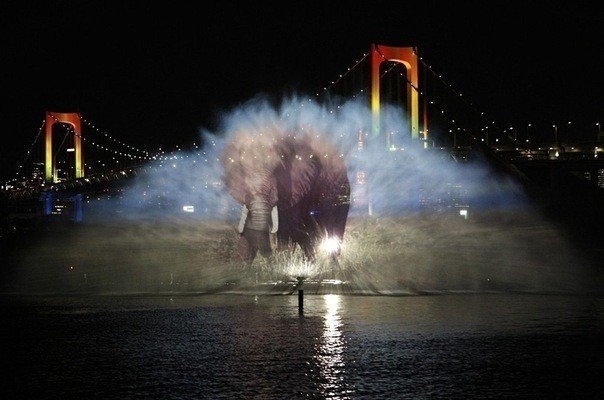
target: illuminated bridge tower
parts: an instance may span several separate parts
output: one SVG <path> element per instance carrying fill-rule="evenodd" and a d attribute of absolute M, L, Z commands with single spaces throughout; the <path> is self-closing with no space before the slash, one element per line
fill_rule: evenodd
<path fill-rule="evenodd" d="M 371 59 L 371 101 L 373 138 L 380 137 L 380 67 L 383 62 L 394 62 L 402 64 L 406 68 L 407 74 L 407 86 L 406 90 L 407 98 L 407 115 L 410 121 L 411 140 L 419 140 L 419 95 L 418 91 L 419 85 L 418 56 L 414 47 L 393 47 L 376 44 L 372 44 L 370 49 Z M 387 134 L 386 139 L 387 148 L 391 149 L 393 145 L 391 134 Z M 426 141 L 427 131 L 425 128 L 422 139 Z"/>
<path fill-rule="evenodd" d="M 47 111 L 45 119 L 46 134 L 45 139 L 45 180 L 48 185 L 58 182 L 57 167 L 53 150 L 53 145 L 52 128 L 55 123 L 65 123 L 71 125 L 74 137 L 75 165 L 75 179 L 84 177 L 83 153 L 82 146 L 81 119 L 78 113 L 64 113 Z"/>
<path fill-rule="evenodd" d="M 59 182 L 58 171 L 56 163 L 56 154 L 59 149 L 53 149 L 53 125 L 56 123 L 65 123 L 71 126 L 70 133 L 73 132 L 73 140 L 75 156 L 75 179 L 84 178 L 84 173 L 83 156 L 81 126 L 81 119 L 78 113 L 64 113 L 47 111 L 45 119 L 45 180 L 48 187 L 55 183 Z M 55 214 L 57 204 L 61 202 L 70 204 L 73 210 L 71 219 L 76 222 L 82 221 L 83 212 L 82 207 L 82 194 L 71 195 L 67 198 L 62 199 L 58 198 L 58 195 L 49 191 L 44 191 L 40 197 L 43 215 L 48 216 Z"/>
<path fill-rule="evenodd" d="M 420 138 L 419 119 L 419 66 L 417 53 L 415 47 L 395 47 L 376 44 L 372 44 L 370 50 L 370 95 L 372 118 L 371 133 L 367 139 L 360 133 L 358 140 L 358 149 L 361 153 L 365 147 L 365 140 L 373 141 L 379 147 L 385 144 L 385 150 L 396 150 L 392 132 L 385 132 L 385 140 L 382 145 L 383 133 L 380 126 L 381 88 L 382 84 L 380 70 L 383 63 L 390 62 L 401 64 L 406 70 L 405 90 L 406 94 L 406 116 L 409 123 L 409 129 L 411 141 L 416 142 L 423 140 L 426 147 L 427 131 L 426 106 L 423 110 L 423 120 L 424 128 Z M 379 210 L 384 199 L 378 199 L 380 191 L 372 189 L 372 178 L 362 166 L 356 176 L 356 192 L 353 199 L 361 206 L 367 208 L 368 215 L 373 215 L 375 210 Z"/>

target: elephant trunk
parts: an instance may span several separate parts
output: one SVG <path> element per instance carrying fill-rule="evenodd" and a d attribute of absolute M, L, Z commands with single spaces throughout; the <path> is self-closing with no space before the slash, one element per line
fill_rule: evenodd
<path fill-rule="evenodd" d="M 244 228 L 259 231 L 270 231 L 271 225 L 271 214 L 272 206 L 266 200 L 258 199 L 253 199 L 248 206 L 248 217 Z"/>

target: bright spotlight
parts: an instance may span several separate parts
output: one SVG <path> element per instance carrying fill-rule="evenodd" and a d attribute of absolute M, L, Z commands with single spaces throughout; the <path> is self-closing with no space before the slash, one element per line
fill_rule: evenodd
<path fill-rule="evenodd" d="M 325 252 L 330 255 L 336 254 L 339 252 L 340 248 L 340 243 L 338 239 L 336 238 L 325 238 L 321 244 L 320 248 Z"/>

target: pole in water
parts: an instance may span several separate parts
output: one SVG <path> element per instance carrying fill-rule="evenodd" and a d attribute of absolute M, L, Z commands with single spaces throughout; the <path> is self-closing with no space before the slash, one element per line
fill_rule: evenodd
<path fill-rule="evenodd" d="M 298 289 L 298 306 L 299 314 L 303 314 L 303 292 L 302 285 L 305 278 L 303 277 L 297 277 L 298 283 L 297 285 Z"/>
<path fill-rule="evenodd" d="M 303 312 L 303 289 L 299 289 L 298 292 L 298 305 L 299 313 L 302 314 Z"/>

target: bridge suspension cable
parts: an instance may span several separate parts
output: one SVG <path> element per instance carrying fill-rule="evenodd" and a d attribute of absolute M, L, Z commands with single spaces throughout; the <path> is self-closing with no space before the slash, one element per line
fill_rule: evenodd
<path fill-rule="evenodd" d="M 134 151 L 134 152 L 142 154 L 142 156 L 138 156 L 134 155 L 132 157 L 140 159 L 151 159 L 150 152 L 146 150 L 138 148 L 134 146 L 129 145 L 117 139 L 110 135 L 106 132 L 102 131 L 98 128 L 91 122 L 82 116 L 82 114 L 79 114 L 82 121 L 95 132 L 112 142 L 118 145 L 123 147 L 129 151 Z M 121 150 L 117 150 L 123 155 L 126 155 L 126 153 L 121 153 Z"/>
<path fill-rule="evenodd" d="M 405 83 L 421 97 L 427 113 L 427 107 L 437 107 L 436 113 L 432 114 L 432 118 L 437 118 L 443 123 L 447 125 L 450 133 L 457 131 L 467 133 L 472 140 L 481 140 L 476 135 L 476 129 L 465 126 L 459 124 L 462 119 L 460 114 L 461 110 L 453 111 L 458 105 L 462 105 L 476 115 L 480 131 L 505 132 L 505 129 L 501 128 L 472 102 L 451 84 L 444 79 L 443 75 L 435 71 L 414 48 L 414 52 L 417 56 L 420 64 L 424 69 L 424 80 L 428 79 L 429 74 L 435 78 L 452 96 L 453 101 L 441 99 L 434 94 L 428 94 L 426 88 L 422 89 L 412 83 L 406 73 L 398 71 L 399 63 L 391 62 L 377 49 L 378 53 L 385 61 L 390 63 L 379 76 L 382 80 L 391 74 L 398 72 L 397 76 L 403 79 Z M 337 92 L 336 88 L 340 86 L 356 72 L 362 72 L 370 53 L 365 53 L 341 74 L 327 85 L 323 86 L 322 90 L 316 93 L 315 97 L 319 98 L 328 94 Z M 348 93 L 342 97 L 352 99 L 362 96 L 368 95 L 370 87 L 367 74 L 367 76 L 358 80 L 363 84 L 351 93 Z M 470 122 L 466 116 L 466 123 Z"/>

